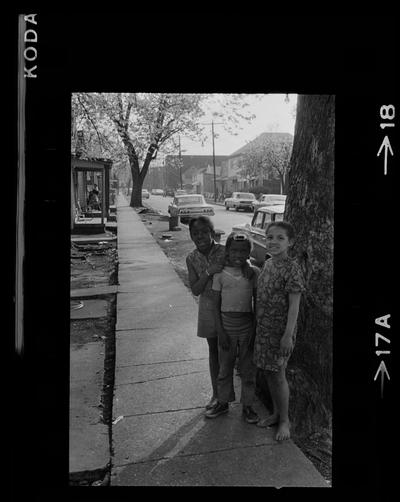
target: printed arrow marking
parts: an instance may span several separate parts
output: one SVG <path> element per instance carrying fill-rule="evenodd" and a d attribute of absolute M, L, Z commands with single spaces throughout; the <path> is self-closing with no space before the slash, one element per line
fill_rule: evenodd
<path fill-rule="evenodd" d="M 385 148 L 384 165 L 384 173 L 386 176 L 387 172 L 387 156 L 388 148 L 392 156 L 394 155 L 392 150 L 388 136 L 385 136 L 379 150 L 377 154 L 377 156 L 380 156 L 380 154 L 383 148 Z"/>
<path fill-rule="evenodd" d="M 374 379 L 375 382 L 378 377 L 379 373 L 381 373 L 381 397 L 383 397 L 383 390 L 385 374 L 387 375 L 388 380 L 390 380 L 390 377 L 388 372 L 384 361 L 382 360 L 379 366 L 375 376 Z"/>

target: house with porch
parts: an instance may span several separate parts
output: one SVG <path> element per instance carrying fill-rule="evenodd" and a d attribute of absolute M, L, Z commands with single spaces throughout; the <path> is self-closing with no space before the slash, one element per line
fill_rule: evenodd
<path fill-rule="evenodd" d="M 112 165 L 112 161 L 107 159 L 91 158 L 82 158 L 78 155 L 71 155 L 71 231 L 74 233 L 103 233 L 105 230 L 105 224 L 110 215 L 110 173 Z M 98 196 L 98 204 L 96 209 L 92 208 L 89 203 L 89 193 L 97 186 Z"/>

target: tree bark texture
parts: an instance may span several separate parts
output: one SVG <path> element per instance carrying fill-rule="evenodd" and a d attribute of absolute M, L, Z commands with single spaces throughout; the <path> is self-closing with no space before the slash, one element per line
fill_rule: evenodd
<path fill-rule="evenodd" d="M 291 419 L 295 429 L 300 433 L 308 434 L 320 426 L 329 426 L 332 406 L 332 327 L 333 305 L 333 259 L 334 173 L 335 117 L 335 97 L 328 95 L 299 95 L 293 149 L 288 172 L 288 189 L 284 219 L 293 225 L 296 235 L 294 245 L 291 249 L 291 255 L 297 259 L 303 271 L 306 288 L 301 300 L 296 345 L 289 364 L 287 374 L 291 393 L 290 402 Z M 258 375 L 258 385 L 262 390 L 266 387 L 262 375 Z M 268 394 L 265 399 L 268 403 Z"/>
<path fill-rule="evenodd" d="M 150 157 L 146 158 L 143 165 L 141 170 L 136 156 L 132 156 L 132 159 L 130 156 L 130 162 L 132 181 L 132 192 L 130 204 L 131 207 L 142 207 L 142 190 L 143 184 L 149 169 L 150 163 L 152 159 Z"/>
<path fill-rule="evenodd" d="M 333 299 L 334 172 L 335 123 L 335 96 L 319 95 L 305 96 L 300 95 L 298 99 L 297 112 L 293 150 L 288 173 L 288 195 L 284 218 L 293 225 L 296 233 L 296 239 L 291 254 L 297 258 L 305 277 L 306 290 L 303 295 L 299 314 L 297 343 L 292 362 L 294 366 L 302 370 L 310 380 L 310 385 L 315 385 L 323 407 L 320 411 L 323 415 L 326 410 L 331 410 L 332 387 L 332 333 Z"/>
<path fill-rule="evenodd" d="M 132 182 L 132 190 L 130 204 L 131 207 L 142 207 L 142 192 L 143 180 L 140 175 L 140 171 L 139 164 L 137 157 L 134 155 L 129 154 L 129 158 L 131 174 Z"/>

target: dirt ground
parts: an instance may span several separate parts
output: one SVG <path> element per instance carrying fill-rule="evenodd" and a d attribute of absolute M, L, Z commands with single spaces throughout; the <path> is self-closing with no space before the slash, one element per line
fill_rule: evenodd
<path fill-rule="evenodd" d="M 117 259 L 116 241 L 112 242 L 106 242 L 102 244 L 83 244 L 71 243 L 71 289 L 79 289 L 117 284 L 117 270 L 115 266 Z"/>
<path fill-rule="evenodd" d="M 116 307 L 115 302 L 115 295 L 109 294 L 101 297 L 108 302 L 107 315 L 100 318 L 70 320 L 70 344 L 81 345 L 92 342 L 99 342 L 104 343 L 105 352 L 103 386 L 99 391 L 101 396 L 100 409 L 103 423 L 107 424 L 111 436 L 112 401 L 114 382 L 115 336 Z M 71 289 L 80 289 L 117 284 L 118 278 L 118 257 L 115 242 L 106 242 L 102 244 L 79 244 L 72 243 L 70 272 L 71 282 Z M 88 472 L 87 475 L 75 480 L 70 478 L 70 485 L 109 485 L 109 474 L 101 472 Z M 80 301 L 85 302 L 85 299 L 73 298 L 71 302 L 71 309 L 78 307 Z"/>
<path fill-rule="evenodd" d="M 139 215 L 170 261 L 177 273 L 189 290 L 188 276 L 185 259 L 188 253 L 194 249 L 194 245 L 190 238 L 188 226 L 180 224 L 181 231 L 169 231 L 168 217 L 159 214 L 155 212 L 147 205 L 147 211 L 139 213 Z M 332 468 L 331 464 L 332 454 L 332 448 L 331 435 L 330 431 L 319 431 L 308 437 L 292 437 L 294 442 L 314 465 L 324 478 L 331 484 L 332 480 Z"/>

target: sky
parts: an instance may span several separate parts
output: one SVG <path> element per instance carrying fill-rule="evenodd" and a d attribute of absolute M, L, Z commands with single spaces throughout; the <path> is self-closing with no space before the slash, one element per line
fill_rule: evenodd
<path fill-rule="evenodd" d="M 263 132 L 286 132 L 294 135 L 295 118 L 295 114 L 297 99 L 297 94 L 289 94 L 289 102 L 285 102 L 286 94 L 265 94 L 259 99 L 249 94 L 246 99 L 250 106 L 245 110 L 255 114 L 256 118 L 249 122 L 241 119 L 240 128 L 236 130 L 237 136 L 231 133 L 225 132 L 222 125 L 215 125 L 214 130 L 216 135 L 215 142 L 215 155 L 230 155 L 250 141 L 254 139 Z M 182 155 L 212 155 L 211 124 L 209 127 L 209 137 L 203 147 L 200 142 L 195 142 L 184 136 L 181 137 L 181 143 Z M 212 116 L 210 111 L 201 121 L 206 123 L 211 122 Z M 222 120 L 218 118 L 214 122 L 221 122 Z"/>

